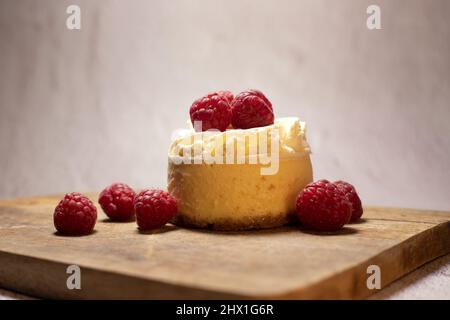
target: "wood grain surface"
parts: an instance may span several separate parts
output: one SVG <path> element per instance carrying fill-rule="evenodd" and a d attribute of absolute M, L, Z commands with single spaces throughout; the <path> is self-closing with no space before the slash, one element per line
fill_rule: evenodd
<path fill-rule="evenodd" d="M 367 290 L 367 266 L 374 264 L 380 267 L 382 288 L 396 279 L 431 260 L 450 252 L 450 213 L 444 212 L 366 207 L 363 221 L 351 225 L 336 233 L 316 233 L 294 226 L 262 231 L 231 233 L 220 233 L 194 229 L 184 229 L 169 225 L 159 231 L 144 233 L 138 231 L 134 222 L 112 224 L 100 210 L 94 235 L 79 237 L 66 237 L 55 234 L 52 215 L 60 196 L 0 200 L 0 286 L 39 297 L 54 298 L 160 299 L 165 298 L 193 299 L 238 298 L 282 298 L 297 299 L 364 298 L 378 290 Z M 81 267 L 81 290 L 68 290 L 66 284 L 67 277 L 66 268 L 73 263 Z M 96 194 L 89 194 L 94 201 Z"/>

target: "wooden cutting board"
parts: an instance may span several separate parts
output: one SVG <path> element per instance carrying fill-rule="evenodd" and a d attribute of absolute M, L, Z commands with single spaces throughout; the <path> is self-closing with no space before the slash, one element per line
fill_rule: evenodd
<path fill-rule="evenodd" d="M 139 233 L 134 223 L 111 223 L 100 210 L 95 234 L 82 237 L 64 237 L 54 234 L 52 215 L 60 196 L 0 201 L 0 286 L 39 297 L 56 298 L 173 298 L 186 299 L 207 298 L 364 298 L 375 292 L 366 287 L 368 265 L 379 265 L 381 273 L 381 288 L 398 278 L 429 261 L 450 252 L 450 213 L 444 212 L 365 207 L 364 221 L 350 225 L 339 232 L 332 234 L 310 232 L 295 226 L 263 231 L 221 233 L 190 229 L 184 229 L 169 225 L 159 232 Z M 74 264 L 81 267 L 81 290 L 68 290 L 67 285 L 67 267 Z"/>

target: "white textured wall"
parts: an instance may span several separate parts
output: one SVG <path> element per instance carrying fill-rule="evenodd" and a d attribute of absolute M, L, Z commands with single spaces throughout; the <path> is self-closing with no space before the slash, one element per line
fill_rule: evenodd
<path fill-rule="evenodd" d="M 184 126 L 192 100 L 211 90 L 259 88 L 272 100 L 277 116 L 299 116 L 308 122 L 315 177 L 340 178 L 348 180 L 357 186 L 366 204 L 442 209 L 450 209 L 450 0 L 339 1 L 256 1 L 195 0 L 159 1 L 114 1 L 0 0 L 0 197 L 8 197 L 73 191 L 98 190 L 113 181 L 120 180 L 137 187 L 166 185 L 166 152 L 172 130 Z M 65 28 L 65 7 L 71 3 L 80 4 L 82 9 L 82 31 L 70 31 Z M 370 31 L 365 27 L 366 7 L 373 2 L 382 5 L 382 31 Z"/>

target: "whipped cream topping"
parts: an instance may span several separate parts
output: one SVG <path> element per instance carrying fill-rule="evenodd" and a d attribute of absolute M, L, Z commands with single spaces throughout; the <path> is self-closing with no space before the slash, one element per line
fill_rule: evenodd
<path fill-rule="evenodd" d="M 201 163 L 207 158 L 215 157 L 215 159 L 222 159 L 224 163 L 230 163 L 228 157 L 233 157 L 236 163 L 243 163 L 247 162 L 252 163 L 252 159 L 277 152 L 280 159 L 287 159 L 300 157 L 310 153 L 310 148 L 306 139 L 306 123 L 300 120 L 296 117 L 276 118 L 273 124 L 268 126 L 246 129 L 230 129 L 223 132 L 216 131 L 196 132 L 189 120 L 189 128 L 176 131 L 172 138 L 172 142 L 169 148 L 169 159 L 176 162 L 183 162 L 190 161 L 193 163 Z"/>

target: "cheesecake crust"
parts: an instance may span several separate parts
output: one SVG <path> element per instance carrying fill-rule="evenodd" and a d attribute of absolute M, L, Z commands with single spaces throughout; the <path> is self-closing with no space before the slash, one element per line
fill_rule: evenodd
<path fill-rule="evenodd" d="M 260 215 L 256 217 L 249 216 L 245 216 L 238 218 L 218 218 L 211 220 L 206 220 L 195 218 L 179 213 L 171 222 L 178 226 L 190 228 L 199 228 L 217 231 L 239 231 L 274 228 L 296 223 L 297 221 L 295 213 L 283 213 Z"/>

